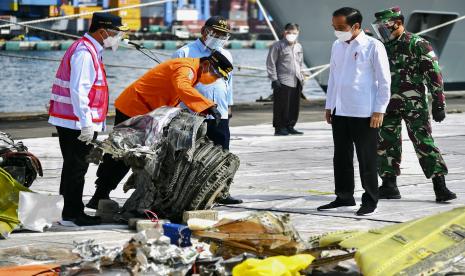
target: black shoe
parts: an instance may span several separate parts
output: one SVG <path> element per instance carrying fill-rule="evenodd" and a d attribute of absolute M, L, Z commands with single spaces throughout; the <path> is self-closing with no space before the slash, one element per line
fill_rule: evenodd
<path fill-rule="evenodd" d="M 63 217 L 63 220 L 67 221 L 71 221 L 75 224 L 79 226 L 85 226 L 100 225 L 101 223 L 101 218 L 96 216 L 90 216 L 86 214 L 82 213 L 84 214 L 81 214 L 76 217 L 71 218 Z"/>
<path fill-rule="evenodd" d="M 298 131 L 293 127 L 288 127 L 287 129 L 289 134 L 294 135 L 303 135 L 304 133 L 300 131 Z"/>
<path fill-rule="evenodd" d="M 434 190 L 436 197 L 436 201 L 439 202 L 444 202 L 455 199 L 457 198 L 456 194 L 450 191 L 446 186 L 445 182 L 445 178 L 442 174 L 441 176 L 436 176 L 432 178 Z"/>
<path fill-rule="evenodd" d="M 349 210 L 351 206 L 352 207 L 356 206 L 356 205 L 355 201 L 347 202 L 342 201 L 338 199 L 337 199 L 332 202 L 331 203 L 320 206 L 316 209 L 319 211 L 324 211 L 328 210 L 337 209 L 341 207 L 349 207 Z M 341 211 L 343 210 L 338 210 Z"/>
<path fill-rule="evenodd" d="M 278 136 L 285 136 L 289 135 L 289 133 L 287 129 L 288 128 L 276 128 L 275 130 L 275 134 L 273 135 Z"/>
<path fill-rule="evenodd" d="M 379 199 L 401 199 L 401 196 L 397 186 L 396 179 L 395 175 L 394 177 L 382 177 L 382 186 L 379 187 Z"/>
<path fill-rule="evenodd" d="M 111 191 L 111 190 L 109 191 L 106 189 L 101 188 L 97 186 L 97 188 L 94 194 L 90 200 L 85 206 L 88 208 L 96 210 L 98 209 L 98 204 L 100 200 L 105 199 L 110 199 L 109 195 Z"/>
<path fill-rule="evenodd" d="M 373 207 L 365 205 L 362 204 L 358 211 L 355 214 L 358 216 L 368 216 L 372 215 L 376 213 L 376 207 Z"/>
<path fill-rule="evenodd" d="M 218 199 L 217 202 L 217 203 L 221 204 L 230 205 L 235 204 L 239 204 L 243 203 L 243 200 L 235 198 L 229 195 L 225 198 Z"/>

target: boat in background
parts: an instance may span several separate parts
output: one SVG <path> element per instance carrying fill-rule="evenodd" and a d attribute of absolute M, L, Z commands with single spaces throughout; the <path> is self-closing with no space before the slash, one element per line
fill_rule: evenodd
<path fill-rule="evenodd" d="M 331 46 L 335 39 L 331 24 L 332 13 L 339 8 L 347 6 L 359 9 L 364 17 L 362 25 L 363 29 L 368 29 L 372 31 L 371 24 L 374 20 L 374 13 L 380 10 L 399 5 L 405 17 L 405 24 L 408 31 L 415 33 L 455 19 L 465 14 L 465 0 L 405 0 L 401 1 L 387 0 L 382 1 L 364 0 L 262 0 L 261 2 L 278 27 L 277 31 L 283 30 L 283 26 L 290 21 L 299 24 L 301 28 L 299 39 L 304 48 L 304 55 L 307 66 L 315 66 L 329 63 Z M 440 58 L 439 62 L 442 67 L 446 90 L 465 90 L 465 19 L 433 31 L 421 35 L 432 43 L 436 53 Z M 324 89 L 326 89 L 328 77 L 328 70 L 316 78 Z"/>

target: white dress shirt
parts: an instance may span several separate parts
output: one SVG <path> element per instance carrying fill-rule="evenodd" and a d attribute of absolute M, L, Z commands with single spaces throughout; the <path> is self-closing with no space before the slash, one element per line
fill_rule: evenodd
<path fill-rule="evenodd" d="M 326 98 L 326 109 L 332 110 L 336 109 L 336 115 L 342 116 L 366 118 L 371 117 L 373 112 L 384 113 L 390 100 L 390 91 L 391 77 L 388 58 L 384 45 L 379 41 L 361 32 L 356 38 L 349 43 L 345 42 L 335 41 L 332 47 L 330 66 L 330 73 Z"/>
<path fill-rule="evenodd" d="M 70 77 L 70 93 L 73 109 L 75 116 L 79 118 L 79 121 L 69 120 L 50 116 L 49 123 L 53 125 L 72 129 L 79 130 L 84 127 L 93 126 L 95 131 L 103 131 L 105 128 L 105 122 L 96 123 L 92 121 L 91 111 L 89 107 L 89 100 L 88 96 L 96 77 L 96 73 L 91 54 L 83 44 L 81 43 L 76 49 L 71 58 L 70 63 L 71 72 Z M 88 34 L 83 35 L 91 41 L 97 51 L 98 60 L 102 60 L 103 46 Z M 97 84 L 103 84 L 103 77 L 100 73 Z"/>

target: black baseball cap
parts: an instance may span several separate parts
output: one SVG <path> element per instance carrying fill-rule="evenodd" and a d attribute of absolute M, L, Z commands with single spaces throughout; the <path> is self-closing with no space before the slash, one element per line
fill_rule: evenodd
<path fill-rule="evenodd" d="M 207 27 L 209 27 L 215 30 L 227 33 L 230 33 L 230 26 L 225 18 L 221 16 L 212 16 L 206 21 L 204 26 Z"/>
<path fill-rule="evenodd" d="M 102 28 L 107 29 L 111 29 L 119 31 L 127 31 L 129 28 L 125 25 L 122 24 L 122 20 L 120 16 L 114 15 L 110 13 L 98 12 L 94 13 L 93 14 L 91 24 L 91 29 L 97 30 L 98 29 Z"/>
<path fill-rule="evenodd" d="M 218 51 L 214 51 L 208 58 L 209 61 L 217 73 L 219 73 L 224 79 L 228 79 L 229 75 L 233 70 L 233 66 L 230 60 L 224 55 L 220 52 Z"/>

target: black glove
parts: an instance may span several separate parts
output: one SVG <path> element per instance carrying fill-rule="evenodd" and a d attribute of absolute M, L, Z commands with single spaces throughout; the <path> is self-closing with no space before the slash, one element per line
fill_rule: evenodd
<path fill-rule="evenodd" d="M 216 107 L 217 106 L 215 106 L 211 107 L 208 111 L 208 114 L 213 116 L 216 124 L 218 126 L 221 120 L 221 114 Z"/>
<path fill-rule="evenodd" d="M 281 88 L 281 83 L 277 80 L 273 81 L 272 80 L 271 86 L 273 90 Z"/>
<path fill-rule="evenodd" d="M 446 114 L 444 106 L 440 106 L 436 104 L 433 103 L 432 108 L 432 114 L 433 120 L 437 122 L 441 122 L 445 119 L 446 115 Z"/>

